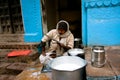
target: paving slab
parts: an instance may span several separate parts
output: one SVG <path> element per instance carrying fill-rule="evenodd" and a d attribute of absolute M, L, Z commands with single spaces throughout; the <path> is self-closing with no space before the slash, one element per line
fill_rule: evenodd
<path fill-rule="evenodd" d="M 14 80 L 16 76 L 17 75 L 0 75 L 0 80 Z"/>
<path fill-rule="evenodd" d="M 28 64 L 27 63 L 15 62 L 17 63 L 13 63 L 7 67 L 7 69 L 14 70 L 23 71 L 27 66 L 28 68 Z"/>
<path fill-rule="evenodd" d="M 5 68 L 11 64 L 12 63 L 1 62 L 0 64 L 0 68 Z"/>
<path fill-rule="evenodd" d="M 120 49 L 109 49 L 111 50 L 107 50 L 107 56 L 109 63 L 111 66 L 111 67 L 116 75 L 117 75 L 118 79 L 119 80 L 120 80 Z"/>

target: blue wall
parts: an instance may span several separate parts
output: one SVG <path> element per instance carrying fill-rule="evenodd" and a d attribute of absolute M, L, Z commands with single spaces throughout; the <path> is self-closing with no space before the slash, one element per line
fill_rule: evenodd
<path fill-rule="evenodd" d="M 43 34 L 42 24 L 41 11 L 41 7 L 40 0 L 19 0 L 21 1 L 22 15 L 23 19 L 24 29 L 25 34 L 24 35 L 24 42 L 40 42 L 41 39 Z"/>
<path fill-rule="evenodd" d="M 87 46 L 87 12 L 85 7 L 85 3 L 84 0 L 82 0 L 82 41 L 85 46 Z"/>
<path fill-rule="evenodd" d="M 120 0 L 87 0 L 83 2 L 85 6 L 81 5 L 85 8 L 81 11 L 85 11 L 83 12 L 87 14 L 82 14 L 87 16 L 82 18 L 85 18 L 83 23 L 85 23 L 87 24 L 82 26 L 83 28 L 83 32 L 87 32 L 85 33 L 83 33 L 83 38 L 84 36 L 83 40 L 87 40 L 82 42 L 86 42 L 83 44 L 86 44 L 90 46 L 93 45 L 102 45 L 107 46 L 116 45 L 120 45 L 120 34 L 119 36 L 120 30 Z"/>

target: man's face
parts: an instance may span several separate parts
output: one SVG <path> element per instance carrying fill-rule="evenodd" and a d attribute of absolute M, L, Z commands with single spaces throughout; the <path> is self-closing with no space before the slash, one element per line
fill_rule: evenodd
<path fill-rule="evenodd" d="M 61 35 L 63 35 L 66 31 L 63 29 L 58 29 L 58 33 Z"/>

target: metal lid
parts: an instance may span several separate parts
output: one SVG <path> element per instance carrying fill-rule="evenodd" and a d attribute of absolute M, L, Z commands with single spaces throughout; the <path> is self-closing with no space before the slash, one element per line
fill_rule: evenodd
<path fill-rule="evenodd" d="M 78 38 L 75 38 L 74 41 L 80 41 L 82 39 Z"/>
<path fill-rule="evenodd" d="M 104 50 L 104 46 L 93 46 L 92 49 L 97 50 Z"/>

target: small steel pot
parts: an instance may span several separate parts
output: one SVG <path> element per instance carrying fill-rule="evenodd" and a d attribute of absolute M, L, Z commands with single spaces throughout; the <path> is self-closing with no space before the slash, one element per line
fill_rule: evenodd
<path fill-rule="evenodd" d="M 76 56 L 80 57 L 84 59 L 84 53 L 85 53 L 83 49 L 78 48 L 74 48 L 69 50 L 68 51 L 68 55 L 71 56 Z"/>
<path fill-rule="evenodd" d="M 105 52 L 104 46 L 93 46 L 92 49 L 91 58 L 91 62 L 92 66 L 97 67 L 103 67 L 105 64 L 106 63 Z"/>
<path fill-rule="evenodd" d="M 87 63 L 86 60 L 83 59 L 76 56 L 60 56 L 62 57 L 58 57 L 52 60 L 52 63 L 51 61 L 50 66 L 52 70 L 52 80 L 82 80 L 86 78 L 83 76 L 84 74 L 85 67 Z"/>
<path fill-rule="evenodd" d="M 74 48 L 79 48 L 80 47 L 81 39 L 79 38 L 75 38 L 74 41 Z"/>

